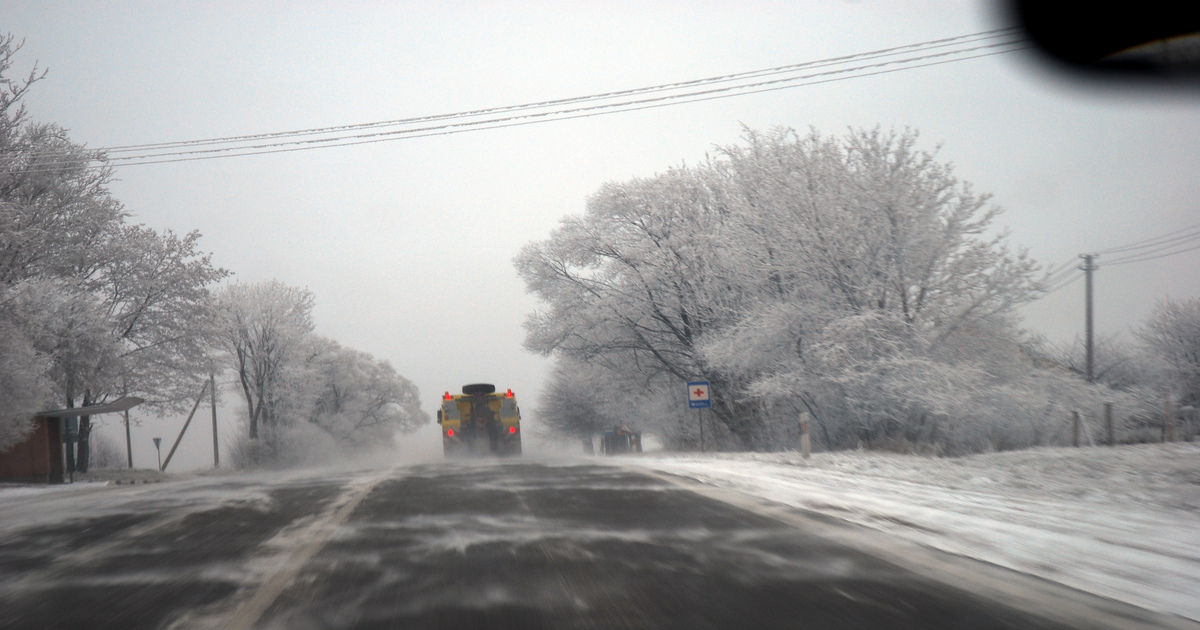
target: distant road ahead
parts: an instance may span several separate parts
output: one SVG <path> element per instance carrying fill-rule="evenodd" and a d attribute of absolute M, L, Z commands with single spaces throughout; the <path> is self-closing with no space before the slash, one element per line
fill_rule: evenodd
<path fill-rule="evenodd" d="M 1189 623 L 1075 593 L 1073 600 L 1095 608 L 1081 617 L 1022 611 L 1021 598 L 981 594 L 952 578 L 925 577 L 805 527 L 696 493 L 672 481 L 590 461 L 580 464 L 516 461 L 429 465 L 374 471 L 212 477 L 59 496 L 54 493 L 0 502 L 0 628 L 747 628 L 994 628 L 1193 627 Z M 1059 588 L 1013 574 L 1013 588 L 1042 599 Z"/>

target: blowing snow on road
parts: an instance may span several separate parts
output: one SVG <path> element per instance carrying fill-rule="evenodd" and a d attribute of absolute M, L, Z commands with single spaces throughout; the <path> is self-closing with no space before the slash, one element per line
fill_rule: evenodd
<path fill-rule="evenodd" d="M 80 486 L 68 492 L 0 492 L 0 601 L 4 628 L 383 628 L 540 627 L 793 628 L 1077 628 L 1194 627 L 1187 621 L 1055 585 L 992 565 L 918 546 L 886 532 L 872 532 L 792 507 L 730 490 L 753 475 L 763 487 L 782 487 L 772 469 L 805 470 L 830 485 L 844 482 L 845 476 L 782 462 L 709 461 L 726 481 L 704 485 L 688 480 L 690 459 L 661 457 L 616 462 L 506 461 L 422 465 L 358 471 L 317 471 L 185 478 L 151 486 Z"/>

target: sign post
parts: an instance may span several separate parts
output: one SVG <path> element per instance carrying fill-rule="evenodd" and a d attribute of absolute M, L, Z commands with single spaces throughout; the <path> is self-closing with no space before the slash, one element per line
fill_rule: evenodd
<path fill-rule="evenodd" d="M 702 409 L 711 407 L 710 390 L 709 381 L 693 381 L 687 383 L 688 389 L 688 396 L 689 408 L 695 408 L 698 412 L 698 417 L 701 453 L 705 452 L 702 415 Z"/>
<path fill-rule="evenodd" d="M 154 437 L 152 439 L 156 448 L 157 453 L 158 457 L 159 469 L 161 472 L 162 466 L 161 451 L 160 447 L 161 441 L 161 437 Z"/>
<path fill-rule="evenodd" d="M 79 438 L 79 418 L 75 416 L 63 418 L 63 441 L 67 444 L 66 456 L 70 483 L 73 483 L 73 476 L 76 466 L 75 448 Z"/>

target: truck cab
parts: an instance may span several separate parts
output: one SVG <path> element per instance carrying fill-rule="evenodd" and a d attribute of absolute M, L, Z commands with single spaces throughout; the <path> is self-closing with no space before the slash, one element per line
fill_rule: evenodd
<path fill-rule="evenodd" d="M 462 395 L 453 395 L 447 391 L 442 398 L 442 403 L 437 415 L 442 431 L 444 453 L 447 458 L 489 455 L 504 456 L 521 455 L 521 439 L 520 413 L 513 391 L 509 389 L 499 394 L 493 384 L 471 384 L 462 386 Z"/>

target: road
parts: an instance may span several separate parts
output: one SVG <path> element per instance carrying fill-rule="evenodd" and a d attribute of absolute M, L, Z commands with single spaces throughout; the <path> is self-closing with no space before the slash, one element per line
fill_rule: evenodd
<path fill-rule="evenodd" d="M 202 477 L 154 485 L 71 490 L 0 499 L 0 628 L 681 628 L 1077 628 L 1193 627 L 1186 622 L 1084 595 L 1029 578 L 924 551 L 924 561 L 906 565 L 884 539 L 856 547 L 836 523 L 807 521 L 808 517 L 730 501 L 665 478 L 591 460 L 575 463 L 514 460 L 414 466 L 385 469 Z M 975 588 L 974 573 L 1005 585 L 1007 590 Z"/>

